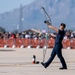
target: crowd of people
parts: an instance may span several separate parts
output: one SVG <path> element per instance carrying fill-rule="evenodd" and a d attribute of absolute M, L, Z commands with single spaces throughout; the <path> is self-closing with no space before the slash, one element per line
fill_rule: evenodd
<path fill-rule="evenodd" d="M 64 38 L 65 39 L 71 39 L 75 38 L 75 33 L 70 31 L 71 30 L 67 31 L 66 30 L 66 34 Z"/>
<path fill-rule="evenodd" d="M 55 33 L 50 33 L 52 34 L 44 33 L 40 33 L 42 34 L 37 33 L 33 32 L 35 33 L 24 32 L 18 33 L 14 34 L 16 33 L 7 32 L 5 33 L 0 33 L 0 39 L 11 39 L 18 38 L 22 38 L 35 39 L 45 39 L 45 38 L 49 39 L 50 37 L 55 38 L 55 37 L 52 36 L 57 34 Z M 65 34 L 64 39 L 74 39 L 75 37 L 75 33 L 74 33 L 70 31 L 66 31 L 66 36 Z"/>
<path fill-rule="evenodd" d="M 0 33 L 0 39 L 4 39 L 4 38 L 8 39 L 21 38 L 36 39 L 43 39 L 47 37 L 48 36 L 50 36 L 46 34 L 48 33 L 41 33 L 43 34 L 35 33 L 27 33 L 29 32 L 23 33 L 25 32 L 14 34 L 16 33 L 5 32 L 7 33 Z"/>

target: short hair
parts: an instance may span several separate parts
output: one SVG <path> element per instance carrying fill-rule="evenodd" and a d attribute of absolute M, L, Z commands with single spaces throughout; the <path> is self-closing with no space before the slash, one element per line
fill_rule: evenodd
<path fill-rule="evenodd" d="M 60 26 L 64 26 L 62 27 L 66 28 L 66 24 L 62 23 L 61 24 Z"/>

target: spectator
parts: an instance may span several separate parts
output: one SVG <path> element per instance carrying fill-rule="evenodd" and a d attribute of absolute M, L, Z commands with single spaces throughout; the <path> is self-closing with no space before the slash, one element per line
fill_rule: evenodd
<path fill-rule="evenodd" d="M 25 36 L 25 38 L 30 38 L 30 36 L 28 32 L 27 32 Z"/>

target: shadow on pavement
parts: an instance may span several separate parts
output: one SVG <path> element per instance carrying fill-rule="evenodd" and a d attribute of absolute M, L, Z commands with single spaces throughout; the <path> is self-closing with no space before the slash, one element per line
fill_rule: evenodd
<path fill-rule="evenodd" d="M 16 50 L 0 50 L 0 52 L 9 52 L 14 51 Z"/>

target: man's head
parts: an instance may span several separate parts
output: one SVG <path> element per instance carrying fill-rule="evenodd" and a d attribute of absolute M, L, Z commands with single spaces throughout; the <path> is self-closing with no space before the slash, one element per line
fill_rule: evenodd
<path fill-rule="evenodd" d="M 64 30 L 66 28 L 66 24 L 62 23 L 61 23 L 59 28 L 60 30 Z"/>

